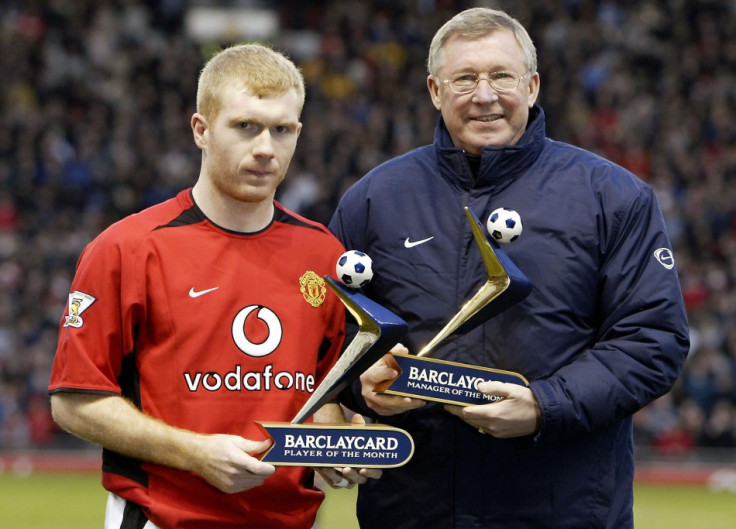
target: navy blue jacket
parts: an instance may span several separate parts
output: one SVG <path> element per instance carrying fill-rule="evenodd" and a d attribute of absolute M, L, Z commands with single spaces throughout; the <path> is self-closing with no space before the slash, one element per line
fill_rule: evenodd
<path fill-rule="evenodd" d="M 329 226 L 347 248 L 363 250 L 373 259 L 375 277 L 364 293 L 405 319 L 410 329 L 404 345 L 416 353 L 485 281 L 483 267 L 462 207 L 467 206 L 484 222 L 495 208 L 506 207 L 519 211 L 524 227 L 521 238 L 502 248 L 534 285 L 529 297 L 474 330 L 437 348 L 433 357 L 519 372 L 527 378 L 541 408 L 541 430 L 534 438 L 498 439 L 482 434 L 436 405 L 379 420 L 408 430 L 416 441 L 415 457 L 404 467 L 385 471 L 382 479 L 360 486 L 358 511 L 361 527 L 370 529 L 435 528 L 633 528 L 632 491 L 634 464 L 631 414 L 669 390 L 681 369 L 689 347 L 688 326 L 669 237 L 652 189 L 625 169 L 587 151 L 546 138 L 544 112 L 535 105 L 524 137 L 513 147 L 484 147 L 476 179 L 464 152 L 454 147 L 441 118 L 432 145 L 418 148 L 376 167 L 345 193 Z M 354 384 L 352 406 L 371 416 Z M 408 249 L 404 242 L 432 238 Z"/>

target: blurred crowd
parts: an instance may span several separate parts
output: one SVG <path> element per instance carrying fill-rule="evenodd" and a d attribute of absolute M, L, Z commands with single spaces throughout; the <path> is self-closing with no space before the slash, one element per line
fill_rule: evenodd
<path fill-rule="evenodd" d="M 459 10 L 476 5 L 499 6 L 526 25 L 538 48 L 541 94 L 550 136 L 599 153 L 633 171 L 655 188 L 669 225 L 691 325 L 692 345 L 686 367 L 674 390 L 635 415 L 637 445 L 662 456 L 688 457 L 701 447 L 736 448 L 736 38 L 736 4 L 728 0 L 546 0 L 473 2 L 446 0 L 300 1 L 263 2 L 277 11 L 282 31 L 269 42 L 292 56 L 304 71 L 308 93 L 298 151 L 278 198 L 288 207 L 326 224 L 342 191 L 377 163 L 431 141 L 437 114 L 427 94 L 425 61 L 429 42 L 437 28 Z M 90 240 L 116 219 L 165 199 L 195 182 L 201 157 L 192 140 L 188 121 L 195 108 L 196 79 L 203 60 L 213 48 L 229 42 L 194 42 L 185 31 L 186 0 L 6 0 L 0 7 L 0 110 L 6 128 L 0 139 L 0 447 L 57 447 L 75 442 L 55 428 L 49 414 L 46 389 L 58 331 L 77 257 Z"/>

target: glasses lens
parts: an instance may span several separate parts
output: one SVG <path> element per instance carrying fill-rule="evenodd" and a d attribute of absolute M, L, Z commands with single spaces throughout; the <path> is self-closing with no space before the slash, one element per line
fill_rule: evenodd
<path fill-rule="evenodd" d="M 501 91 L 511 91 L 515 90 L 518 85 L 520 78 L 516 78 L 511 76 L 503 76 L 491 80 L 491 84 L 496 90 Z"/>
<path fill-rule="evenodd" d="M 476 76 L 468 75 L 464 75 L 454 79 L 450 83 L 451 89 L 457 93 L 464 93 L 469 92 L 474 90 L 478 83 L 478 79 Z"/>
<path fill-rule="evenodd" d="M 473 74 L 468 74 L 462 75 L 450 81 L 443 81 L 448 83 L 452 91 L 459 94 L 463 94 L 473 92 L 476 88 L 481 79 L 488 81 L 492 88 L 499 92 L 506 92 L 513 91 L 518 87 L 520 80 L 525 76 L 515 77 L 511 74 L 504 72 L 500 72 L 490 76 L 489 78 L 481 78 Z"/>

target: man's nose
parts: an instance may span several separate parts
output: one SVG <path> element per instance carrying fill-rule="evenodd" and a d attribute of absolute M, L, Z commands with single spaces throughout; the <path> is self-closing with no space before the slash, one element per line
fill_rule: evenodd
<path fill-rule="evenodd" d="M 497 91 L 493 89 L 488 78 L 480 78 L 477 86 L 473 94 L 473 99 L 480 101 L 492 101 L 498 99 L 499 95 Z"/>
<path fill-rule="evenodd" d="M 253 152 L 255 156 L 266 157 L 273 157 L 275 154 L 273 146 L 273 140 L 270 129 L 265 128 L 259 135 L 254 138 L 254 143 Z"/>

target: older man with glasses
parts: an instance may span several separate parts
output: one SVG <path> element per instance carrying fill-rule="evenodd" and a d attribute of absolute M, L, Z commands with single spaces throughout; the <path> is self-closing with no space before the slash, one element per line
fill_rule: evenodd
<path fill-rule="evenodd" d="M 382 480 L 360 486 L 358 512 L 362 528 L 535 528 L 633 528 L 633 457 L 632 414 L 670 389 L 682 367 L 689 345 L 688 326 L 669 237 L 652 189 L 630 172 L 599 156 L 546 137 L 544 112 L 536 102 L 541 89 L 534 44 L 522 25 L 504 12 L 478 7 L 457 14 L 436 33 L 429 50 L 427 84 L 432 102 L 440 113 L 433 144 L 418 148 L 376 167 L 345 193 L 329 226 L 347 248 L 361 250 L 372 256 L 375 275 L 365 294 L 403 317 L 410 326 L 405 345 L 412 354 L 420 350 L 485 280 L 483 264 L 462 209 L 466 205 L 484 221 L 498 207 L 516 210 L 523 221 L 523 234 L 503 249 L 534 285 L 528 297 L 469 332 L 434 349 L 436 358 L 517 372 L 529 379 L 529 386 L 488 382 L 479 385 L 481 392 L 504 398 L 489 404 L 458 407 L 375 393 L 373 387 L 397 374 L 383 359 L 370 368 L 343 398 L 349 406 L 412 432 L 417 448 L 409 465 L 386 471 Z"/>

